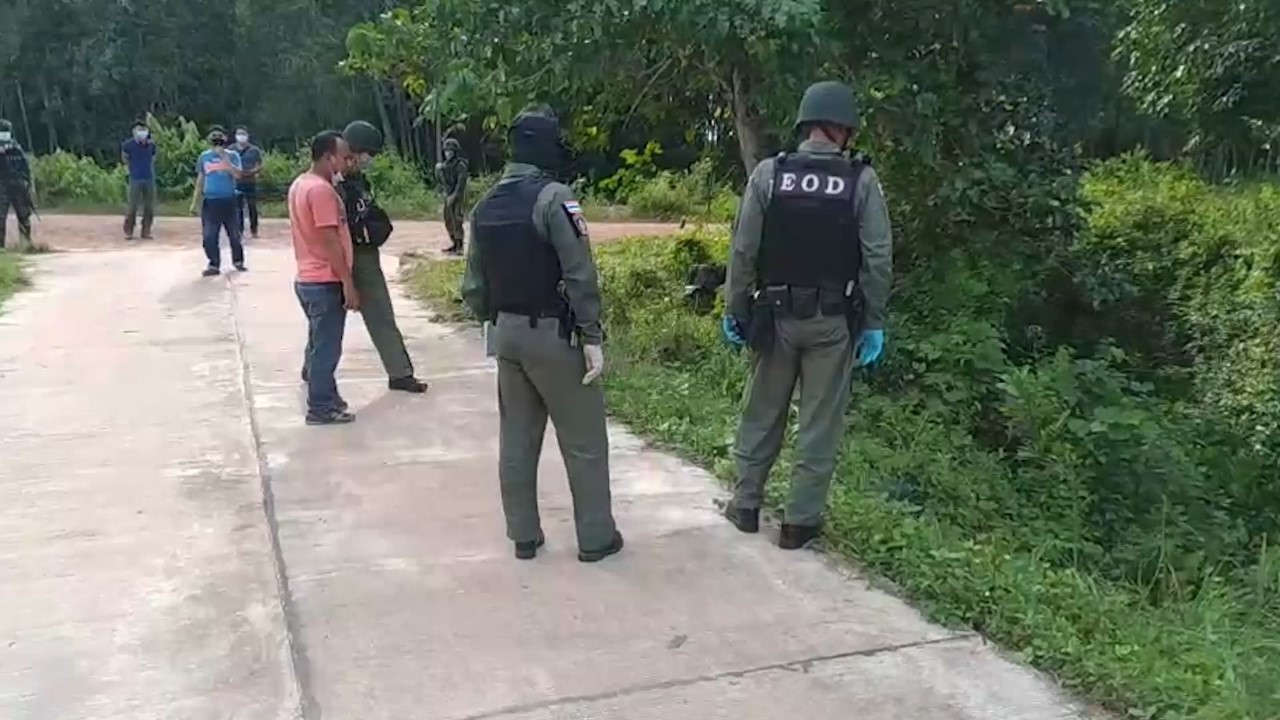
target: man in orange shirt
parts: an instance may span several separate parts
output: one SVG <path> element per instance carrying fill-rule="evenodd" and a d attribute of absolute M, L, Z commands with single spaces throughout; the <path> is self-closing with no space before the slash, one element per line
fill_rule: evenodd
<path fill-rule="evenodd" d="M 325 131 L 316 136 L 311 145 L 312 167 L 292 183 L 287 197 L 293 244 L 297 265 L 295 291 L 310 324 L 302 374 L 308 386 L 307 425 L 350 424 L 355 418 L 338 392 L 335 373 L 340 360 L 347 312 L 359 310 L 359 297 L 352 279 L 353 246 L 344 206 L 334 186 L 334 175 L 347 165 L 350 152 L 347 142 L 338 131 Z"/>

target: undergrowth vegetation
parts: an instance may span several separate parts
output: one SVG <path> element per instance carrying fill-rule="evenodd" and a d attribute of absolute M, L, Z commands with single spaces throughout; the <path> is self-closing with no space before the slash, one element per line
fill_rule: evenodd
<path fill-rule="evenodd" d="M 709 160 L 700 161 L 684 173 L 657 169 L 651 161 L 655 145 L 645 153 L 623 150 L 623 169 L 593 186 L 577 183 L 587 215 L 596 220 L 651 219 L 656 220 L 707 219 L 728 222 L 736 210 L 737 197 L 724 178 L 716 175 Z M 40 203 L 44 207 L 80 211 L 112 211 L 125 203 L 128 181 L 125 168 L 119 162 L 104 166 L 90 158 L 63 151 L 33 157 L 32 167 Z M 167 124 L 152 118 L 150 123 L 157 150 L 156 176 L 161 212 L 183 212 L 194 188 L 196 159 L 208 147 L 197 125 L 182 118 Z M 391 151 L 378 156 L 368 172 L 380 202 L 393 217 L 412 219 L 440 217 L 443 202 L 422 169 Z M 284 216 L 283 202 L 291 181 L 309 166 L 309 155 L 305 148 L 292 152 L 265 149 L 258 193 L 266 216 Z M 470 178 L 467 196 L 473 206 L 499 178 L 495 173 Z"/>
<path fill-rule="evenodd" d="M 1096 167 L 1085 180 L 1080 205 L 1069 204 L 1057 240 L 1034 248 L 974 249 L 904 259 L 892 307 L 886 364 L 859 376 L 829 512 L 828 547 L 884 574 L 939 621 L 975 628 L 1092 699 L 1133 718 L 1261 720 L 1280 716 L 1280 491 L 1276 477 L 1280 329 L 1276 324 L 1280 195 L 1273 186 L 1214 188 L 1181 169 L 1130 156 Z M 608 394 L 611 411 L 634 429 L 731 480 L 730 449 L 746 375 L 746 360 L 721 344 L 715 316 L 699 316 L 685 306 L 680 293 L 687 269 L 702 261 L 724 262 L 728 241 L 721 231 L 702 231 L 672 239 L 638 239 L 600 247 L 598 255 L 610 336 Z M 453 319 L 465 318 L 457 292 L 461 263 L 428 261 L 413 272 L 414 289 Z M 770 490 L 775 505 L 783 497 L 790 457 L 784 452 Z M 1000 203 L 1037 198 L 1010 184 Z M 930 223 L 925 213 L 909 210 L 903 223 Z M 1003 182 L 997 173 L 982 179 L 990 187 Z"/>

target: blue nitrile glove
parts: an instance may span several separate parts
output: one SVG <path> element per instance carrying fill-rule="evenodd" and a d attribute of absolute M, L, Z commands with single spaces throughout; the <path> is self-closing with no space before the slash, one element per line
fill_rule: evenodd
<path fill-rule="evenodd" d="M 861 333 L 855 348 L 855 354 L 857 358 L 857 368 L 863 368 L 875 364 L 880 358 L 883 353 L 885 335 L 883 330 L 866 330 Z"/>
<path fill-rule="evenodd" d="M 745 339 L 743 338 L 741 325 L 737 319 L 730 315 L 725 315 L 722 321 L 722 334 L 726 343 L 737 349 L 742 348 L 745 344 Z"/>

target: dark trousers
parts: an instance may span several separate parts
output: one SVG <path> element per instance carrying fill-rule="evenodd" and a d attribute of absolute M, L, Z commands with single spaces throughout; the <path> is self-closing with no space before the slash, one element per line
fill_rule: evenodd
<path fill-rule="evenodd" d="M 141 232 L 144 237 L 150 237 L 154 220 L 157 192 L 155 180 L 131 180 L 128 189 L 128 205 L 124 225 L 124 231 L 127 236 L 132 237 L 137 223 L 139 210 L 143 211 Z"/>
<path fill-rule="evenodd" d="M 23 243 L 31 245 L 31 217 L 33 210 L 29 200 L 29 196 L 25 188 L 17 188 L 8 190 L 0 186 L 0 249 L 5 248 L 7 216 L 9 209 L 12 205 L 18 223 L 19 237 L 19 248 Z"/>
<path fill-rule="evenodd" d="M 258 233 L 259 225 L 258 197 L 256 184 L 237 185 L 237 222 L 239 230 L 243 237 L 245 226 L 246 210 L 249 223 L 249 230 L 255 237 Z"/>
<path fill-rule="evenodd" d="M 239 230 L 237 226 L 237 199 L 233 198 L 204 198 L 201 210 L 204 248 L 210 268 L 220 268 L 220 232 L 225 230 L 230 242 L 233 264 L 240 265 L 244 263 L 244 252 Z"/>
<path fill-rule="evenodd" d="M 341 358 L 347 315 L 340 283 L 315 283 L 295 282 L 295 291 L 301 306 L 308 320 L 308 338 L 304 358 L 304 370 L 308 383 L 308 414 L 320 415 L 340 409 L 341 399 L 337 386 L 335 373 Z"/>

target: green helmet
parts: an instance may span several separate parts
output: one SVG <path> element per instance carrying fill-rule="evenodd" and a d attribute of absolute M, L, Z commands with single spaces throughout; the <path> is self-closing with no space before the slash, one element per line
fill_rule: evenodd
<path fill-rule="evenodd" d="M 343 132 L 344 137 L 350 146 L 353 152 L 364 152 L 375 154 L 382 151 L 384 144 L 382 133 L 370 123 L 363 121 L 354 121 L 347 125 Z"/>
<path fill-rule="evenodd" d="M 801 101 L 795 124 L 797 128 L 806 123 L 820 122 L 842 126 L 852 130 L 859 127 L 860 120 L 857 102 L 853 89 L 846 84 L 834 81 L 823 81 L 811 85 L 805 92 Z"/>
<path fill-rule="evenodd" d="M 461 153 L 461 144 L 456 138 L 446 138 L 443 144 L 443 149 L 447 151 L 451 150 L 457 153 Z"/>

